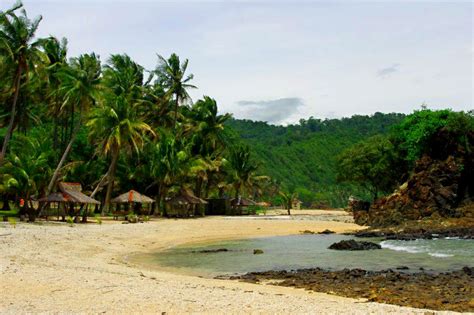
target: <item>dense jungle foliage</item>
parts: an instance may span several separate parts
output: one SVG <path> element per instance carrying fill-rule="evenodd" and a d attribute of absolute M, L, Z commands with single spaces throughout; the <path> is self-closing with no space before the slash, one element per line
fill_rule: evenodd
<path fill-rule="evenodd" d="M 287 190 L 297 192 L 300 199 L 308 206 L 313 203 L 317 206 L 323 204 L 340 207 L 346 205 L 349 196 L 354 195 L 366 199 L 370 197 L 369 192 L 359 185 L 337 182 L 337 156 L 346 149 L 359 142 L 375 135 L 386 135 L 393 126 L 401 122 L 406 115 L 393 113 L 389 114 L 376 113 L 370 116 L 362 116 L 356 115 L 349 118 L 320 120 L 312 117 L 306 120 L 300 120 L 299 124 L 284 126 L 271 125 L 264 122 L 255 122 L 248 120 L 239 120 L 231 119 L 225 124 L 234 130 L 237 138 L 250 146 L 261 163 L 262 170 Z"/>

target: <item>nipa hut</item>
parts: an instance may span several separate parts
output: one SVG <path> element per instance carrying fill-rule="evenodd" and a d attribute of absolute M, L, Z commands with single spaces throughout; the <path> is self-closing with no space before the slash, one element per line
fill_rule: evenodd
<path fill-rule="evenodd" d="M 195 196 L 193 192 L 189 189 L 181 189 L 179 194 L 167 200 L 166 204 L 168 215 L 173 216 L 182 217 L 189 216 L 193 214 L 196 207 L 200 205 L 204 205 L 207 204 L 207 201 Z"/>
<path fill-rule="evenodd" d="M 100 202 L 86 195 L 82 191 L 82 187 L 80 183 L 71 183 L 61 182 L 58 186 L 60 191 L 49 195 L 38 200 L 40 202 L 46 202 L 49 209 L 42 213 L 47 216 L 49 215 L 53 209 L 50 205 L 56 203 L 56 213 L 59 220 L 59 216 L 63 216 L 63 220 L 66 214 L 77 217 L 82 214 L 84 223 L 87 219 L 87 215 L 89 211 L 89 205 L 99 205 Z"/>
<path fill-rule="evenodd" d="M 245 209 L 248 215 L 249 213 L 250 215 L 249 207 L 255 205 L 256 205 L 255 201 L 249 199 L 238 197 L 240 198 L 235 198 L 231 200 L 231 204 L 233 211 L 234 209 L 234 214 L 237 214 L 242 215 Z"/>
<path fill-rule="evenodd" d="M 153 199 L 138 192 L 134 190 L 131 190 L 122 194 L 111 200 L 115 205 L 114 217 L 118 217 L 120 215 L 125 215 L 132 211 L 137 214 L 147 214 L 147 215 L 151 213 L 151 206 L 154 202 Z M 147 207 L 143 207 L 144 204 Z"/>

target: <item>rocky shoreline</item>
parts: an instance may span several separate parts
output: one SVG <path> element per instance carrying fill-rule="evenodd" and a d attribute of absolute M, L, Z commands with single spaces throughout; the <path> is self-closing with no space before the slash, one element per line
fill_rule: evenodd
<path fill-rule="evenodd" d="M 403 230 L 389 229 L 369 229 L 360 231 L 354 234 L 354 236 L 367 238 L 374 237 L 383 238 L 387 240 L 405 240 L 426 239 L 445 238 L 450 237 L 464 239 L 474 239 L 474 226 L 470 226 L 466 227 L 438 228 L 428 228 L 424 227 L 401 229 Z"/>
<path fill-rule="evenodd" d="M 437 273 L 419 272 L 411 273 L 396 271 L 390 269 L 381 271 L 368 271 L 360 269 L 346 269 L 339 271 L 330 271 L 318 268 L 287 271 L 277 271 L 253 272 L 238 276 L 216 277 L 222 279 L 240 280 L 245 282 L 269 284 L 288 287 L 302 288 L 317 292 L 321 292 L 355 298 L 364 298 L 368 301 L 437 310 L 446 310 L 464 312 L 474 312 L 474 267 L 465 267 L 460 270 L 443 273 Z"/>

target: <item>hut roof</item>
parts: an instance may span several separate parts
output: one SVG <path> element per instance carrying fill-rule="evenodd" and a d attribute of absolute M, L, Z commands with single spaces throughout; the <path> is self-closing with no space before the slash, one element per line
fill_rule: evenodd
<path fill-rule="evenodd" d="M 235 198 L 231 200 L 231 204 L 233 205 L 242 206 L 248 206 L 257 204 L 255 202 L 255 201 L 249 199 L 243 198 L 241 198 L 239 203 L 237 205 L 237 198 L 236 200 Z"/>
<path fill-rule="evenodd" d="M 66 182 L 60 182 L 58 185 L 59 188 L 62 192 L 67 191 L 77 191 L 82 192 L 82 186 L 80 183 Z"/>
<path fill-rule="evenodd" d="M 59 183 L 59 189 L 61 190 L 63 197 L 67 199 L 67 202 L 71 202 L 87 204 L 100 204 L 100 202 L 82 193 L 82 188 L 81 184 L 77 183 L 70 183 L 63 182 Z"/>
<path fill-rule="evenodd" d="M 122 194 L 111 200 L 111 202 L 116 203 L 128 203 L 132 202 L 139 203 L 153 203 L 154 201 L 152 198 L 145 196 L 134 190 L 131 190 L 127 192 Z"/>
<path fill-rule="evenodd" d="M 44 202 L 68 202 L 69 200 L 65 197 L 63 193 L 59 192 L 57 193 L 53 193 L 48 196 L 41 198 L 37 201 Z"/>
<path fill-rule="evenodd" d="M 177 205 L 196 204 L 207 204 L 208 202 L 202 199 L 195 196 L 191 190 L 187 189 L 181 189 L 180 194 L 174 197 L 167 201 L 169 203 Z"/>

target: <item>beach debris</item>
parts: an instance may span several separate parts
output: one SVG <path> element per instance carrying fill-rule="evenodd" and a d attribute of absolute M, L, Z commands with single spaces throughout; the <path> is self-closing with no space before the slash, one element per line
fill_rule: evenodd
<path fill-rule="evenodd" d="M 350 240 L 343 240 L 339 242 L 333 244 L 329 246 L 329 249 L 338 250 L 366 250 L 381 249 L 381 245 L 372 242 L 360 241 L 356 241 L 352 239 Z"/>
<path fill-rule="evenodd" d="M 262 254 L 265 252 L 263 250 L 259 249 L 254 249 L 253 252 L 254 255 Z"/>
<path fill-rule="evenodd" d="M 303 230 L 305 231 L 300 231 L 301 234 L 316 234 L 316 232 L 309 230 Z"/>

